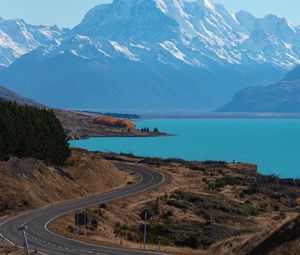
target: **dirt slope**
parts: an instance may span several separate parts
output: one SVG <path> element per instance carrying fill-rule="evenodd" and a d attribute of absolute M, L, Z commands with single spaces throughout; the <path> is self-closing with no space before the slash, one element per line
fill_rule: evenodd
<path fill-rule="evenodd" d="M 43 162 L 32 158 L 24 159 L 12 158 L 6 162 L 0 162 L 0 217 L 6 215 L 29 209 L 40 207 L 52 203 L 69 199 L 73 199 L 97 193 L 108 191 L 124 185 L 132 178 L 129 174 L 116 168 L 111 164 L 100 156 L 81 150 L 73 150 L 72 155 L 68 161 L 66 167 L 60 168 L 49 166 Z"/>

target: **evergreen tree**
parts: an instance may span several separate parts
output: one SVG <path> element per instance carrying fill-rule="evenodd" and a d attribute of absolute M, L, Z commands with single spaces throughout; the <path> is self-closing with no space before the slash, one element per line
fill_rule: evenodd
<path fill-rule="evenodd" d="M 43 160 L 56 165 L 62 165 L 69 156 L 70 152 L 69 147 L 65 133 L 59 121 L 52 110 L 38 108 L 25 105 L 25 106 L 6 101 L 0 101 L 0 160 L 6 160 L 9 156 L 26 157 L 32 157 Z"/>

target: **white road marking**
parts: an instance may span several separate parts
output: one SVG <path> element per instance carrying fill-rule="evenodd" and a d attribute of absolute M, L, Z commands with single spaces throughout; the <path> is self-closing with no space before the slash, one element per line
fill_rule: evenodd
<path fill-rule="evenodd" d="M 67 205 L 66 207 L 50 209 L 50 208 L 63 205 L 59 204 L 45 208 L 38 209 L 37 211 L 28 213 L 28 214 L 38 212 L 47 209 L 47 210 L 44 214 L 40 214 L 30 220 L 26 221 L 23 225 L 25 225 L 30 222 L 45 215 L 51 214 L 55 212 L 64 211 L 66 212 L 60 214 L 50 220 L 44 225 L 44 229 L 54 236 L 58 236 L 59 238 L 73 241 L 82 244 L 99 248 L 103 248 L 111 250 L 117 250 L 126 252 L 128 250 L 124 249 L 94 245 L 71 239 L 60 236 L 50 231 L 47 227 L 50 222 L 63 215 L 72 211 L 76 211 L 88 206 L 92 206 L 94 204 L 101 202 L 107 202 L 113 200 L 122 198 L 127 196 L 128 193 L 131 196 L 153 189 L 158 186 L 162 184 L 165 180 L 165 176 L 158 171 L 152 169 L 153 172 L 159 173 L 162 179 L 159 183 L 152 186 L 148 187 L 154 180 L 154 175 L 150 173 L 151 179 L 145 185 L 144 189 L 138 190 L 137 187 L 142 183 L 144 179 L 142 175 L 138 173 L 133 170 L 130 170 L 140 175 L 140 180 L 134 186 L 130 186 L 121 193 L 122 189 L 117 190 L 110 193 L 102 194 L 102 197 L 99 198 L 95 197 L 88 199 L 78 204 L 83 207 L 77 208 L 76 203 L 74 207 L 74 205 Z M 25 213 L 0 224 L 0 226 L 20 217 L 28 215 Z M 71 208 L 73 209 L 67 213 L 66 209 Z M 69 250 L 69 248 L 65 246 L 64 250 Z M 96 253 L 94 254 L 106 255 L 102 253 Z M 87 252 L 83 250 L 80 250 L 80 252 Z M 8 240 L 7 241 L 14 245 L 13 243 Z M 88 253 L 93 253 L 92 251 L 88 251 Z M 73 202 L 75 203 L 78 201 L 74 200 Z M 48 242 L 48 246 L 52 244 Z M 45 253 L 39 253 L 42 254 L 48 255 Z M 136 252 L 142 252 L 137 250 L 136 250 Z M 149 254 L 153 252 L 147 252 Z M 154 254 L 160 254 L 159 252 Z M 46 242 L 45 240 L 41 242 Z M 57 246 L 53 244 L 52 246 Z"/>

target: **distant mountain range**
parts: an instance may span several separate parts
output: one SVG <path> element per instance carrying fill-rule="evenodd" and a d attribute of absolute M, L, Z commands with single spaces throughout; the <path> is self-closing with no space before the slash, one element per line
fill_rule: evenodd
<path fill-rule="evenodd" d="M 300 112 L 300 66 L 294 70 L 286 75 L 286 77 L 281 81 L 273 85 L 265 86 L 259 86 L 246 88 L 237 93 L 229 103 L 217 110 L 217 111 L 222 112 L 274 112 L 291 113 Z"/>
<path fill-rule="evenodd" d="M 259 19 L 244 11 L 234 14 L 230 13 L 221 4 L 214 4 L 208 0 L 197 0 L 193 2 L 186 2 L 182 0 L 114 0 L 113 4 L 102 4 L 89 11 L 81 23 L 70 31 L 56 27 L 31 26 L 19 20 L 15 21 L 17 29 L 13 29 L 7 25 L 0 25 L 0 46 L 6 50 L 1 64 L 8 67 L 0 69 L 0 82 L 12 89 L 47 105 L 56 107 L 100 109 L 153 109 L 214 109 L 228 102 L 237 91 L 249 86 L 270 84 L 282 79 L 286 73 L 300 63 L 300 26 L 294 26 L 284 19 L 271 15 Z M 2 30 L 12 41 L 7 44 L 1 35 Z M 27 36 L 27 30 L 33 36 Z M 7 24 L 2 20 L 1 24 Z M 34 37 L 35 43 L 31 43 Z"/>
<path fill-rule="evenodd" d="M 60 28 L 56 26 L 38 26 L 27 24 L 24 20 L 20 19 L 12 20 L 5 20 L 1 18 L 0 19 L 0 66 L 7 66 L 14 62 L 18 58 L 23 55 L 41 46 L 47 46 L 52 43 L 55 42 L 59 43 L 59 39 L 63 36 L 62 35 L 68 30 Z"/>
<path fill-rule="evenodd" d="M 33 105 L 37 105 L 37 103 L 30 99 L 22 96 L 5 88 L 1 86 L 0 87 L 0 100 L 15 101 L 18 103 L 23 104 Z"/>

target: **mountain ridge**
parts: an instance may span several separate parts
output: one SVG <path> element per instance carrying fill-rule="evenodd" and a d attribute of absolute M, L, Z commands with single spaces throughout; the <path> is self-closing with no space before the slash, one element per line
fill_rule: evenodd
<path fill-rule="evenodd" d="M 258 86 L 245 88 L 240 91 L 234 95 L 233 99 L 228 103 L 216 111 L 221 112 L 263 112 L 296 113 L 300 113 L 300 65 L 293 70 L 286 75 L 280 82 L 271 85 L 265 86 Z"/>
<path fill-rule="evenodd" d="M 16 101 L 18 103 L 22 104 L 35 105 L 39 105 L 36 102 L 28 98 L 22 96 L 12 91 L 11 91 L 0 85 L 0 100 Z"/>
<path fill-rule="evenodd" d="M 0 70 L 0 82 L 20 93 L 40 101 L 45 104 L 57 107 L 107 109 L 130 109 L 134 107 L 149 109 L 159 107 L 165 109 L 213 109 L 228 102 L 234 93 L 245 87 L 262 84 L 266 85 L 282 79 L 287 71 L 300 63 L 300 30 L 283 19 L 270 15 L 260 19 L 244 12 L 233 15 L 221 5 L 205 0 L 198 0 L 194 2 L 186 2 L 182 0 L 140 0 L 132 1 L 116 0 L 112 3 L 100 5 L 89 11 L 79 25 L 70 30 L 64 32 L 61 38 L 30 52 L 17 60 L 7 68 Z M 251 27 L 242 23 L 252 18 Z"/>
<path fill-rule="evenodd" d="M 186 50 L 200 61 L 202 54 L 215 61 L 233 64 L 251 61 L 263 63 L 264 61 L 288 69 L 292 69 L 292 65 L 300 64 L 300 26 L 293 26 L 284 18 L 279 18 L 274 15 L 267 15 L 262 18 L 257 18 L 248 12 L 242 11 L 235 14 L 230 13 L 223 5 L 206 0 L 199 0 L 192 2 L 187 2 L 183 0 L 140 0 L 130 1 L 116 0 L 109 4 L 101 4 L 88 11 L 80 24 L 71 29 L 63 29 L 56 26 L 33 26 L 20 19 L 6 21 L 0 18 L 0 32 L 9 30 L 5 24 L 16 23 L 19 30 L 25 28 L 38 31 L 46 30 L 51 38 L 47 43 L 34 42 L 40 46 L 59 47 L 61 41 L 78 36 L 85 36 L 97 44 L 100 50 L 102 41 L 117 41 L 123 47 L 135 54 L 135 50 L 147 49 L 146 44 L 152 44 L 150 50 L 163 50 L 173 54 L 176 50 L 183 55 L 188 55 L 183 51 Z M 277 50 L 277 57 L 286 58 L 284 62 L 272 59 L 272 54 L 263 51 L 265 46 L 273 53 Z M 192 56 L 187 56 L 191 65 L 199 65 L 199 61 L 193 61 Z M 266 38 L 262 46 L 257 43 L 262 37 Z M 274 43 L 278 44 L 279 49 L 272 49 Z M 118 51 L 114 44 L 110 43 L 114 50 Z M 38 46 L 30 45 L 31 51 Z M 263 52 L 266 56 L 260 56 L 259 51 Z M 15 37 L 9 33 L 10 37 Z M 292 49 L 288 47 L 296 46 Z M 249 54 L 244 54 L 245 50 Z"/>
<path fill-rule="evenodd" d="M 47 45 L 61 37 L 61 35 L 67 31 L 55 25 L 53 26 L 33 25 L 26 23 L 23 19 L 7 20 L 0 17 L 0 49 L 1 53 L 0 60 L 0 66 L 8 66 L 21 56 L 41 46 Z"/>

